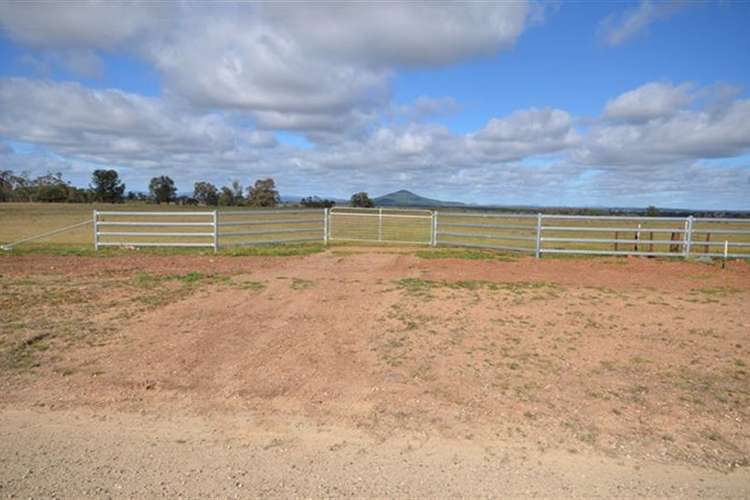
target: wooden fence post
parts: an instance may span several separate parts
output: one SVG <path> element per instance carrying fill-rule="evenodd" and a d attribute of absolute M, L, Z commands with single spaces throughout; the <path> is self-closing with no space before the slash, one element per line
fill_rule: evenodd
<path fill-rule="evenodd" d="M 669 247 L 669 252 L 671 253 L 678 252 L 679 250 L 679 245 L 672 243 Z M 670 241 L 677 241 L 677 235 L 676 231 L 671 233 Z"/>

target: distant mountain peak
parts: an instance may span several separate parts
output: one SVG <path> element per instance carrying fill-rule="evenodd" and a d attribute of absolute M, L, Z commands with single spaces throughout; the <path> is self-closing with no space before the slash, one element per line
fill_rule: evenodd
<path fill-rule="evenodd" d="M 423 197 L 405 189 L 396 191 L 373 199 L 375 205 L 380 206 L 411 207 L 428 207 L 451 206 L 460 206 L 465 204 L 459 202 L 443 201 Z"/>

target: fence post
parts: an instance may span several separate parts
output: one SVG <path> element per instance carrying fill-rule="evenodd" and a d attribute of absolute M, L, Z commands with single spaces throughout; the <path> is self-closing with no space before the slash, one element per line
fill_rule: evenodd
<path fill-rule="evenodd" d="M 324 208 L 323 217 L 323 235 L 324 245 L 328 246 L 328 242 L 329 220 L 329 210 L 328 208 Z"/>
<path fill-rule="evenodd" d="M 722 268 L 725 268 L 728 257 L 728 240 L 725 240 L 724 245 L 724 253 L 723 257 L 724 257 L 722 264 Z"/>
<path fill-rule="evenodd" d="M 689 258 L 691 249 L 692 237 L 693 216 L 692 215 L 687 218 L 685 226 L 685 234 L 684 245 L 685 243 L 684 252 L 685 259 Z"/>
<path fill-rule="evenodd" d="M 437 222 L 438 212 L 437 210 L 433 210 L 432 214 L 431 235 L 431 246 L 435 247 L 437 244 Z"/>
<path fill-rule="evenodd" d="M 217 253 L 219 248 L 219 233 L 218 214 L 218 210 L 213 210 L 213 245 L 214 253 Z"/>
<path fill-rule="evenodd" d="M 98 251 L 99 247 L 98 222 L 98 211 L 94 208 L 92 217 L 93 225 L 93 239 L 95 251 Z"/>
<path fill-rule="evenodd" d="M 541 255 L 541 244 L 542 222 L 542 217 L 543 217 L 542 213 L 538 213 L 537 216 L 536 239 L 535 248 L 535 255 L 538 260 Z"/>
<path fill-rule="evenodd" d="M 382 241 L 383 223 L 383 219 L 382 208 L 379 208 L 379 214 L 378 241 Z"/>
<path fill-rule="evenodd" d="M 638 223 L 637 230 L 635 237 L 636 242 L 634 245 L 634 250 L 635 252 L 639 252 L 639 244 L 641 236 L 641 229 L 642 225 Z"/>

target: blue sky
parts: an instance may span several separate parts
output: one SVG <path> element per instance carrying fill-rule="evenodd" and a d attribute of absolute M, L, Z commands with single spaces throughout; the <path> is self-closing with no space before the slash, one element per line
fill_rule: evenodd
<path fill-rule="evenodd" d="M 503 2 L 499 3 L 237 4 L 4 3 L 0 5 L 0 159 L 4 168 L 38 174 L 57 170 L 77 185 L 87 185 L 93 168 L 116 167 L 131 190 L 144 190 L 150 176 L 172 175 L 181 191 L 190 191 L 194 181 L 208 180 L 220 186 L 238 178 L 245 186 L 260 177 L 273 176 L 283 194 L 346 197 L 361 189 L 376 195 L 403 188 L 436 198 L 495 204 L 658 206 L 750 209 L 750 39 L 746 32 L 750 15 L 749 2 Z"/>
<path fill-rule="evenodd" d="M 597 34 L 599 23 L 610 14 L 620 12 L 633 4 L 625 3 L 571 2 L 549 12 L 545 23 L 531 27 L 517 41 L 511 50 L 445 68 L 403 72 L 398 76 L 394 88 L 398 102 L 408 102 L 422 95 L 450 95 L 465 104 L 464 112 L 445 123 L 461 132 L 469 132 L 483 125 L 489 118 L 534 106 L 560 107 L 578 115 L 597 116 L 612 97 L 651 81 L 692 82 L 703 86 L 719 82 L 735 83 L 747 89 L 750 84 L 750 38 L 747 33 L 750 16 L 750 2 L 731 4 L 694 3 L 677 12 L 668 21 L 655 23 L 620 45 L 608 47 Z"/>

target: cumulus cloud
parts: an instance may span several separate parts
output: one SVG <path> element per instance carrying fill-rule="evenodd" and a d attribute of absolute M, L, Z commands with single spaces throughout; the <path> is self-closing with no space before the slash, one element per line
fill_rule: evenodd
<path fill-rule="evenodd" d="M 594 127 L 587 133 L 581 147 L 575 150 L 572 155 L 575 160 L 587 164 L 612 165 L 653 165 L 706 158 L 725 158 L 740 155 L 750 150 L 750 99 L 738 99 L 728 101 L 723 95 L 714 100 L 706 96 L 711 89 L 702 89 L 695 93 L 703 96 L 703 107 L 683 108 L 695 99 L 686 91 L 689 87 L 684 84 L 676 87 L 662 84 L 648 84 L 610 101 L 605 109 L 605 118 L 620 118 L 620 122 L 602 124 Z M 716 87 L 720 92 L 723 87 Z"/>
<path fill-rule="evenodd" d="M 56 2 L 10 2 L 0 2 L 0 27 L 10 38 L 29 45 L 46 48 L 89 49 L 112 49 L 147 34 L 167 18 L 168 11 L 166 5 L 155 2 L 132 2 L 82 1 Z"/>
<path fill-rule="evenodd" d="M 0 80 L 0 133 L 16 140 L 49 147 L 59 154 L 72 155 L 92 161 L 132 162 L 140 160 L 155 164 L 167 156 L 201 153 L 217 154 L 235 148 L 238 135 L 219 114 L 195 115 L 171 108 L 162 101 L 116 90 L 92 90 L 75 83 L 61 83 L 13 78 Z"/>
<path fill-rule="evenodd" d="M 243 19 L 219 18 L 178 32 L 166 42 L 152 45 L 150 55 L 157 67 L 165 76 L 171 89 L 196 104 L 206 106 L 280 113 L 333 113 L 347 111 L 354 107 L 385 103 L 388 96 L 387 88 L 389 72 L 380 70 L 369 70 L 309 56 L 296 39 L 285 37 L 263 25 L 250 20 L 248 25 Z"/>
<path fill-rule="evenodd" d="M 558 152 L 569 148 L 579 143 L 579 136 L 573 126 L 571 115 L 563 110 L 547 108 L 533 108 L 515 112 L 505 118 L 493 118 L 479 131 L 467 137 L 468 148 L 485 156 L 500 161 L 517 160 L 529 156 Z"/>
<path fill-rule="evenodd" d="M 667 0 L 661 1 L 641 0 L 638 6 L 618 14 L 612 14 L 608 16 L 599 24 L 599 35 L 606 44 L 612 46 L 619 45 L 636 36 L 645 30 L 654 22 L 668 18 L 690 3 L 684 0 Z"/>
<path fill-rule="evenodd" d="M 647 192 L 688 200 L 696 193 L 714 193 L 713 199 L 748 199 L 748 165 L 738 165 L 736 157 L 750 152 L 750 102 L 738 89 L 723 85 L 704 88 L 685 83 L 651 82 L 612 98 L 586 128 L 566 109 L 530 108 L 491 118 L 478 130 L 459 134 L 429 120 L 459 111 L 462 105 L 450 96 L 422 96 L 409 103 L 394 104 L 391 94 L 394 77 L 402 68 L 434 68 L 511 48 L 535 14 L 526 2 L 455 4 L 451 3 L 395 2 L 386 4 L 310 3 L 271 3 L 229 4 L 92 2 L 69 4 L 0 3 L 0 26 L 5 36 L 30 50 L 29 64 L 94 76 L 103 71 L 102 53 L 126 53 L 156 68 L 163 80 L 162 98 L 150 98 L 115 89 L 95 90 L 73 83 L 8 78 L 0 80 L 0 138 L 39 146 L 26 155 L 0 145 L 2 163 L 16 170 L 60 170 L 87 178 L 87 172 L 99 165 L 116 167 L 127 175 L 129 187 L 144 186 L 151 175 L 169 173 L 182 183 L 205 179 L 219 182 L 273 175 L 285 193 L 345 196 L 365 188 L 375 193 L 403 187 L 424 188 L 436 196 L 504 203 L 543 203 L 551 198 L 606 205 L 615 197 L 644 205 L 660 201 L 632 194 Z M 645 2 L 603 22 L 600 33 L 609 45 L 621 44 L 679 8 L 678 4 Z M 277 130 L 303 134 L 314 143 L 304 149 L 278 141 Z M 720 164 L 722 158 L 736 158 L 731 164 Z"/>
<path fill-rule="evenodd" d="M 47 169 L 80 172 L 99 164 L 123 168 L 143 184 L 154 173 L 170 173 L 179 179 L 224 181 L 270 175 L 278 179 L 287 191 L 305 193 L 312 189 L 331 195 L 345 195 L 349 190 L 429 187 L 432 192 L 455 196 L 498 197 L 496 203 L 519 203 L 519 197 L 542 202 L 546 195 L 558 199 L 581 197 L 584 191 L 593 202 L 607 203 L 606 193 L 623 198 L 631 191 L 645 191 L 673 196 L 710 190 L 740 199 L 748 190 L 746 166 L 701 164 L 704 158 L 730 158 L 750 152 L 750 100 L 738 98 L 735 90 L 722 85 L 698 89 L 686 85 L 648 84 L 614 98 L 605 106 L 602 118 L 587 130 L 578 131 L 574 117 L 562 109 L 530 108 L 490 119 L 483 128 L 466 134 L 457 134 L 443 126 L 419 122 L 380 124 L 368 115 L 360 119 L 368 123 L 360 135 L 333 135 L 312 148 L 299 148 L 279 143 L 271 128 L 336 128 L 341 124 L 272 122 L 290 115 L 262 118 L 268 128 L 247 128 L 241 115 L 178 106 L 167 99 L 145 97 L 117 90 L 90 90 L 78 84 L 13 78 L 0 80 L 0 134 L 7 139 L 37 145 L 54 154 L 14 155 L 9 149 L 3 152 L 5 164 L 22 171 L 22 164 L 33 170 Z M 323 118 L 312 113 L 306 119 Z"/>
<path fill-rule="evenodd" d="M 511 46 L 526 26 L 531 10 L 527 1 L 495 4 L 393 2 L 386 5 L 339 2 L 320 4 L 296 3 L 219 4 L 205 5 L 185 3 L 131 3 L 97 2 L 55 4 L 7 3 L 0 6 L 0 24 L 8 36 L 18 42 L 64 53 L 70 67 L 94 66 L 90 51 L 129 51 L 150 62 L 162 73 L 168 92 L 198 107 L 254 112 L 261 127 L 298 130 L 326 141 L 335 128 L 339 133 L 358 132 L 366 116 L 389 107 L 391 79 L 397 68 L 447 65 L 469 57 L 497 52 Z"/>
<path fill-rule="evenodd" d="M 390 86 L 394 70 L 401 66 L 423 66 L 447 64 L 468 56 L 490 53 L 510 46 L 523 29 L 529 8 L 523 3 L 503 4 L 437 5 L 406 2 L 383 5 L 336 3 L 322 5 L 302 4 L 260 4 L 257 9 L 230 14 L 221 9 L 196 20 L 188 16 L 175 34 L 148 44 L 148 55 L 165 76 L 171 89 L 199 105 L 227 108 L 241 108 L 254 113 L 261 127 L 296 130 L 322 140 L 335 131 L 356 133 L 369 124 L 367 118 L 375 109 L 384 110 L 390 102 Z"/>
<path fill-rule="evenodd" d="M 450 64 L 467 57 L 491 53 L 510 47 L 523 30 L 531 10 L 527 2 L 483 3 L 449 2 L 394 2 L 386 5 L 343 2 L 331 2 L 323 6 L 315 4 L 265 4 L 262 13 L 279 32 L 292 36 L 311 51 L 360 65 L 364 59 L 368 65 L 393 66 L 429 66 Z"/>
<path fill-rule="evenodd" d="M 627 92 L 609 101 L 604 110 L 604 117 L 609 119 L 637 123 L 645 122 L 657 118 L 668 117 L 689 105 L 695 99 L 691 93 L 692 85 L 686 83 L 676 86 L 669 83 L 651 82 L 636 89 Z"/>

